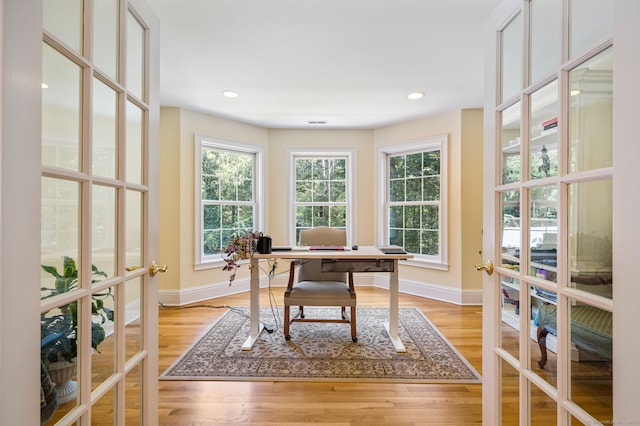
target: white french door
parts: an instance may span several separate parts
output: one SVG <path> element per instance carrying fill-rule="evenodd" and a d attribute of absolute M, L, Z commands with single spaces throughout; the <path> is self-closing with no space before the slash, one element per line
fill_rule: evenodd
<path fill-rule="evenodd" d="M 638 203 L 630 200 L 630 180 L 637 181 L 638 174 L 628 155 L 637 155 L 635 125 L 626 108 L 637 109 L 638 86 L 629 78 L 638 68 L 636 20 L 640 14 L 640 8 L 631 2 L 591 0 L 506 0 L 495 10 L 487 32 L 485 127 L 484 242 L 485 270 L 496 269 L 484 277 L 483 377 L 483 424 L 521 425 L 626 424 L 640 421 L 639 408 L 626 395 L 636 393 L 638 373 L 628 344 L 637 329 L 638 315 L 630 300 L 639 300 L 634 270 L 627 264 L 637 262 L 637 225 L 633 217 Z"/>
<path fill-rule="evenodd" d="M 41 323 L 50 324 L 67 316 L 78 322 L 72 340 L 77 340 L 77 350 L 48 353 L 43 361 L 52 376 L 67 352 L 76 353 L 71 362 L 76 367 L 69 384 L 56 387 L 59 408 L 41 413 L 52 416 L 47 424 L 85 424 L 144 425 L 157 423 L 157 278 L 152 278 L 158 268 L 149 266 L 158 254 L 157 224 L 158 128 L 158 20 L 143 0 L 73 0 L 43 2 L 42 75 L 41 264 L 50 267 L 41 272 Z M 55 274 L 63 276 L 67 287 L 63 289 Z"/>

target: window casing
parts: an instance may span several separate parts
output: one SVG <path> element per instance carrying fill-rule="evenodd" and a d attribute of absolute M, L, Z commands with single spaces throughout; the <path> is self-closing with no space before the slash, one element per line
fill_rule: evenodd
<path fill-rule="evenodd" d="M 441 269 L 448 269 L 447 248 L 447 181 L 447 169 L 448 159 L 446 134 L 413 142 L 380 148 L 378 154 L 378 168 L 380 175 L 378 192 L 381 196 L 379 203 L 382 214 L 379 216 L 378 231 L 380 245 L 398 245 L 414 255 L 414 259 L 408 262 L 418 265 Z"/>
<path fill-rule="evenodd" d="M 347 231 L 347 240 L 351 242 L 351 219 L 353 212 L 352 192 L 354 163 L 355 152 L 351 150 L 332 150 L 320 151 L 316 150 L 312 151 L 289 151 L 288 173 L 290 185 L 290 217 L 289 238 L 290 244 L 298 244 L 300 230 L 318 226 L 329 226 Z"/>
<path fill-rule="evenodd" d="M 195 239 L 196 244 L 195 251 L 196 255 L 195 264 L 196 269 L 221 266 L 221 253 L 235 234 L 253 230 L 261 230 L 264 222 L 262 204 L 264 164 L 264 148 L 259 146 L 204 137 L 196 134 L 195 182 L 196 216 L 195 221 L 197 225 Z"/>

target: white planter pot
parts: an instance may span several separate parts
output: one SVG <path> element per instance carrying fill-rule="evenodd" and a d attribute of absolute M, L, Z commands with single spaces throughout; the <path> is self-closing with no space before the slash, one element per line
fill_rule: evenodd
<path fill-rule="evenodd" d="M 77 364 L 73 362 L 64 361 L 52 362 L 49 364 L 48 371 L 51 379 L 55 384 L 55 388 L 57 392 L 59 404 L 63 404 L 77 398 L 77 382 L 71 379 L 76 376 L 77 368 Z"/>

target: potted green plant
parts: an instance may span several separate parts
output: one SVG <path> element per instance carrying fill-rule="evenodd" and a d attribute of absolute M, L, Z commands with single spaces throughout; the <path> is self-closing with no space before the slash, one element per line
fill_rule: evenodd
<path fill-rule="evenodd" d="M 51 315 L 47 312 L 41 313 L 41 359 L 47 370 L 56 384 L 60 402 L 65 402 L 75 397 L 75 386 L 67 384 L 75 373 L 75 362 L 77 355 L 77 311 L 77 302 L 75 301 L 66 305 L 60 306 L 55 314 Z M 42 287 L 43 299 L 48 298 L 71 291 L 78 288 L 78 270 L 75 260 L 65 255 L 61 272 L 54 266 L 41 265 L 42 269 L 54 277 L 53 287 Z M 105 339 L 106 335 L 103 325 L 108 320 L 113 321 L 113 310 L 104 305 L 105 300 L 114 297 L 110 289 L 104 292 L 97 293 L 92 296 L 92 319 L 91 347 L 99 353 L 98 346 Z M 92 284 L 108 276 L 92 264 Z M 57 377 L 53 371 L 62 367 L 66 368 L 65 378 Z"/>

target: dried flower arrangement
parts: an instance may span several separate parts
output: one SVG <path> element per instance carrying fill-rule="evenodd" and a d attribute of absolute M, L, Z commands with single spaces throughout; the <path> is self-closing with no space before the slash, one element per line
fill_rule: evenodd
<path fill-rule="evenodd" d="M 235 234 L 233 239 L 223 251 L 223 259 L 226 263 L 222 270 L 227 271 L 231 271 L 229 282 L 230 286 L 235 279 L 237 270 L 240 266 L 238 261 L 251 258 L 251 257 L 257 248 L 258 239 L 262 236 L 262 232 L 253 231 L 249 231 L 243 234 Z"/>

